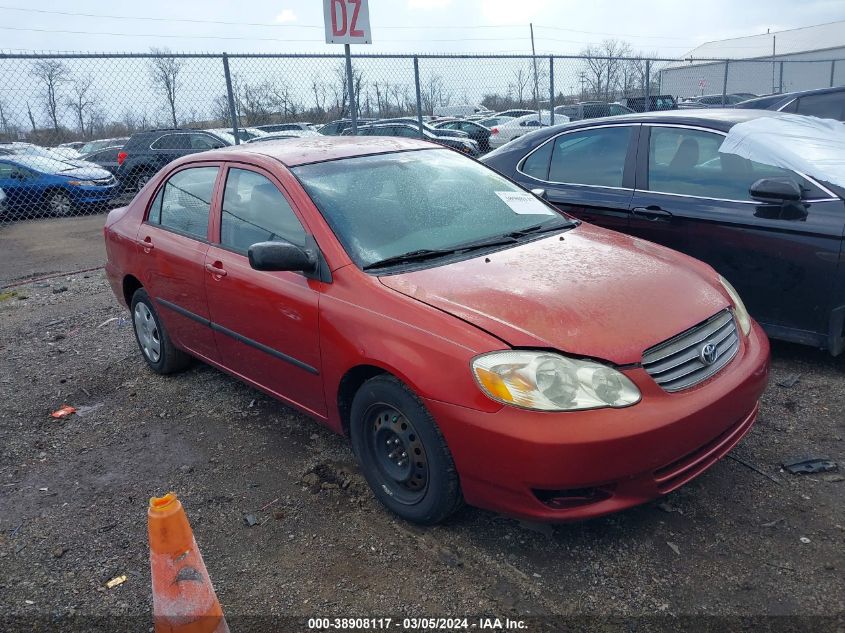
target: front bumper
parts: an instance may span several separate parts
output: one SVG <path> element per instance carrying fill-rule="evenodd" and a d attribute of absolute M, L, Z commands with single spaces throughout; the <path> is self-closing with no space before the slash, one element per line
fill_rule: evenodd
<path fill-rule="evenodd" d="M 112 185 L 102 186 L 79 186 L 71 187 L 69 190 L 74 200 L 78 204 L 100 204 L 109 202 L 119 192 L 119 185 L 116 183 Z"/>
<path fill-rule="evenodd" d="M 758 412 L 758 402 L 768 378 L 769 346 L 765 335 L 756 322 L 734 360 L 712 378 L 683 392 L 665 393 L 641 367 L 624 371 L 642 391 L 642 402 L 627 408 L 558 413 L 532 412 L 505 406 L 493 414 L 432 400 L 425 402 L 443 432 L 457 466 L 465 499 L 472 505 L 515 516 L 533 519 L 564 521 L 580 520 L 611 513 L 649 501 L 684 485 L 729 452 L 751 428 Z"/>

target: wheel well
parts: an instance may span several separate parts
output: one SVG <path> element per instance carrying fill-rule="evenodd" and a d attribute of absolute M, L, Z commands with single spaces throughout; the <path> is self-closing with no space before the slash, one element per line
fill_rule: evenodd
<path fill-rule="evenodd" d="M 390 373 L 383 369 L 372 365 L 361 365 L 352 368 L 343 376 L 339 384 L 337 400 L 341 421 L 343 431 L 345 435 L 349 436 L 350 417 L 352 401 L 359 388 L 368 380 L 378 375 Z"/>
<path fill-rule="evenodd" d="M 131 305 L 132 297 L 137 290 L 142 287 L 141 282 L 135 277 L 131 275 L 126 275 L 123 280 L 123 294 L 127 306 Z"/>

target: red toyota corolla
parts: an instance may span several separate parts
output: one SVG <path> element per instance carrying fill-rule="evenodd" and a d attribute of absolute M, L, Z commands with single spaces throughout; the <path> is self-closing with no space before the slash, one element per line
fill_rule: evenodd
<path fill-rule="evenodd" d="M 130 308 L 138 342 L 147 364 L 158 373 L 176 372 L 194 357 L 222 369 L 348 436 L 366 478 L 379 501 L 406 520 L 430 524 L 443 520 L 464 502 L 516 516 L 563 521 L 594 517 L 638 504 L 680 487 L 725 455 L 751 428 L 767 378 L 769 343 L 729 284 L 705 264 L 654 244 L 574 221 L 486 167 L 449 149 L 406 138 L 324 138 L 250 145 L 191 155 L 167 165 L 127 207 L 110 212 L 106 226 L 107 272 L 116 296 Z"/>

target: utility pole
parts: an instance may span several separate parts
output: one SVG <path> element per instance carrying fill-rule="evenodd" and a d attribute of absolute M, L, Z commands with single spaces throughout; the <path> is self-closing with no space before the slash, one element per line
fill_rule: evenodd
<path fill-rule="evenodd" d="M 537 109 L 538 119 L 542 124 L 539 100 L 539 93 L 538 72 L 533 29 L 533 23 L 529 23 L 530 29 L 532 55 L 533 59 L 534 81 L 534 94 L 535 108 Z"/>
<path fill-rule="evenodd" d="M 773 35 L 772 61 L 772 93 L 775 93 L 775 67 L 776 61 L 775 63 L 776 49 L 776 35 Z"/>

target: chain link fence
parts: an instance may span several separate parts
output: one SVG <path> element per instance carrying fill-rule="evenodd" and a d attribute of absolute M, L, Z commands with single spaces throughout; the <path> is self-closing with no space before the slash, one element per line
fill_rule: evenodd
<path fill-rule="evenodd" d="M 351 74 L 342 55 L 266 55 L 182 54 L 155 52 L 147 54 L 0 55 L 0 226 L 24 219 L 89 214 L 126 203 L 149 174 L 125 172 L 122 148 L 130 136 L 153 129 L 203 130 L 158 142 L 174 157 L 214 146 L 244 142 L 257 133 L 253 128 L 305 122 L 315 125 L 355 116 L 361 124 L 378 118 L 411 117 L 419 121 L 452 106 L 470 104 L 498 112 L 511 109 L 543 111 L 542 123 L 555 123 L 555 107 L 586 101 L 619 102 L 639 111 L 669 107 L 657 96 L 690 97 L 719 94 L 727 104 L 734 94 L 760 94 L 845 84 L 845 60 L 694 60 L 561 56 L 442 55 L 353 55 Z M 156 152 L 155 139 L 143 147 Z"/>

